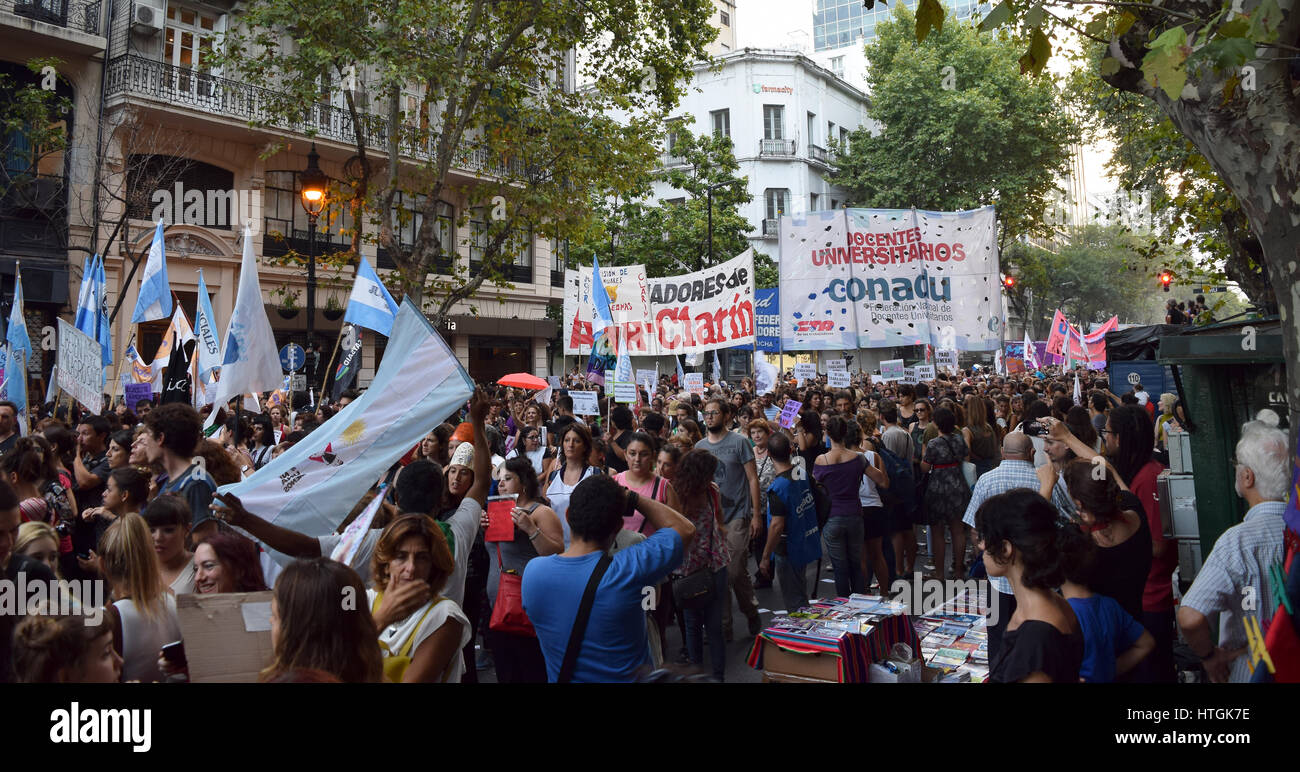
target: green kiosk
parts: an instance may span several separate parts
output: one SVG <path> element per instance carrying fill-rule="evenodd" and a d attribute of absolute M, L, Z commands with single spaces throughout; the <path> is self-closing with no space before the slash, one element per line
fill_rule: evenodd
<path fill-rule="evenodd" d="M 1281 416 L 1281 428 L 1290 431 L 1286 394 L 1287 389 L 1282 337 L 1276 316 L 1268 318 L 1220 323 L 1159 339 L 1157 362 L 1170 367 L 1187 419 L 1187 437 L 1170 437 L 1171 467 L 1162 481 L 1161 494 L 1169 492 L 1169 500 L 1161 500 L 1167 519 L 1167 531 L 1179 540 L 1180 583 L 1184 591 L 1221 534 L 1245 516 L 1244 502 L 1235 493 L 1232 460 L 1242 425 L 1266 407 Z"/>

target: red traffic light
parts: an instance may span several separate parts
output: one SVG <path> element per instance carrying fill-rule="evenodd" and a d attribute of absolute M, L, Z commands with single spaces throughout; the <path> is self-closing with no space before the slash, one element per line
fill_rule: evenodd
<path fill-rule="evenodd" d="M 1013 276 L 1005 276 L 1003 279 L 1003 283 L 1006 288 L 1010 289 L 1014 288 L 1017 279 Z"/>
<path fill-rule="evenodd" d="M 1169 292 L 1173 276 L 1171 272 L 1165 271 L 1160 274 L 1159 279 L 1165 292 Z"/>

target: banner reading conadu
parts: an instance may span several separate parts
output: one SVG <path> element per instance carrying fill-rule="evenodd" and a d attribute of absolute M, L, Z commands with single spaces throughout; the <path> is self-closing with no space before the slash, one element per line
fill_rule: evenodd
<path fill-rule="evenodd" d="M 784 350 L 837 350 L 929 344 L 941 350 L 988 351 L 1000 349 L 1002 325 L 998 254 L 996 244 L 996 218 L 992 206 L 974 210 L 951 212 L 875 209 L 850 209 L 810 214 L 799 218 L 783 216 L 780 226 L 781 339 Z"/>
<path fill-rule="evenodd" d="M 616 351 L 622 351 L 625 345 L 630 356 L 650 356 L 697 353 L 740 345 L 753 345 L 755 332 L 753 252 L 748 250 L 731 260 L 703 271 L 667 278 L 648 280 L 648 308 L 638 317 L 636 308 L 629 309 L 624 316 L 614 310 Z M 565 327 L 565 355 L 589 354 L 591 343 L 591 303 L 589 290 L 585 295 L 581 292 L 581 271 L 567 270 L 566 274 Z M 625 291 L 624 278 L 612 286 L 606 268 L 602 268 L 602 277 L 611 289 L 611 306 L 621 305 L 619 299 Z M 644 277 L 644 266 L 637 267 Z"/>

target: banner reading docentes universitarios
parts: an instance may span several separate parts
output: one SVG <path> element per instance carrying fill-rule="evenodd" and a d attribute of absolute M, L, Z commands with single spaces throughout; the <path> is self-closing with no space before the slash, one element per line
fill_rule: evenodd
<path fill-rule="evenodd" d="M 626 350 L 630 356 L 652 356 L 703 352 L 740 345 L 754 345 L 755 328 L 753 253 L 748 249 L 736 258 L 706 270 L 675 277 L 645 280 L 644 265 L 600 269 L 610 295 L 616 351 Z M 589 354 L 592 340 L 590 289 L 584 285 L 583 273 L 589 285 L 591 272 L 570 270 L 566 272 L 564 318 L 566 356 Z M 638 281 L 645 287 L 643 296 L 638 289 Z"/>
<path fill-rule="evenodd" d="M 987 351 L 1000 349 L 1002 326 L 998 254 L 996 244 L 996 218 L 992 206 L 974 210 L 947 213 L 916 210 L 852 209 L 814 213 L 798 218 L 783 216 L 780 226 L 780 286 L 781 343 L 785 351 L 842 350 L 928 344 L 944 349 Z"/>

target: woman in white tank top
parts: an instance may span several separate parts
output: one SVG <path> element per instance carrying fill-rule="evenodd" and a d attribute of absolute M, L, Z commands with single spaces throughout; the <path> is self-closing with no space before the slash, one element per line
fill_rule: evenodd
<path fill-rule="evenodd" d="M 105 533 L 101 543 L 101 571 L 111 586 L 121 627 L 121 654 L 123 661 L 122 677 L 124 681 L 154 682 L 163 680 L 164 675 L 158 664 L 161 646 L 181 639 L 174 597 L 163 582 L 147 524 L 139 514 L 128 513 L 113 523 Z"/>

